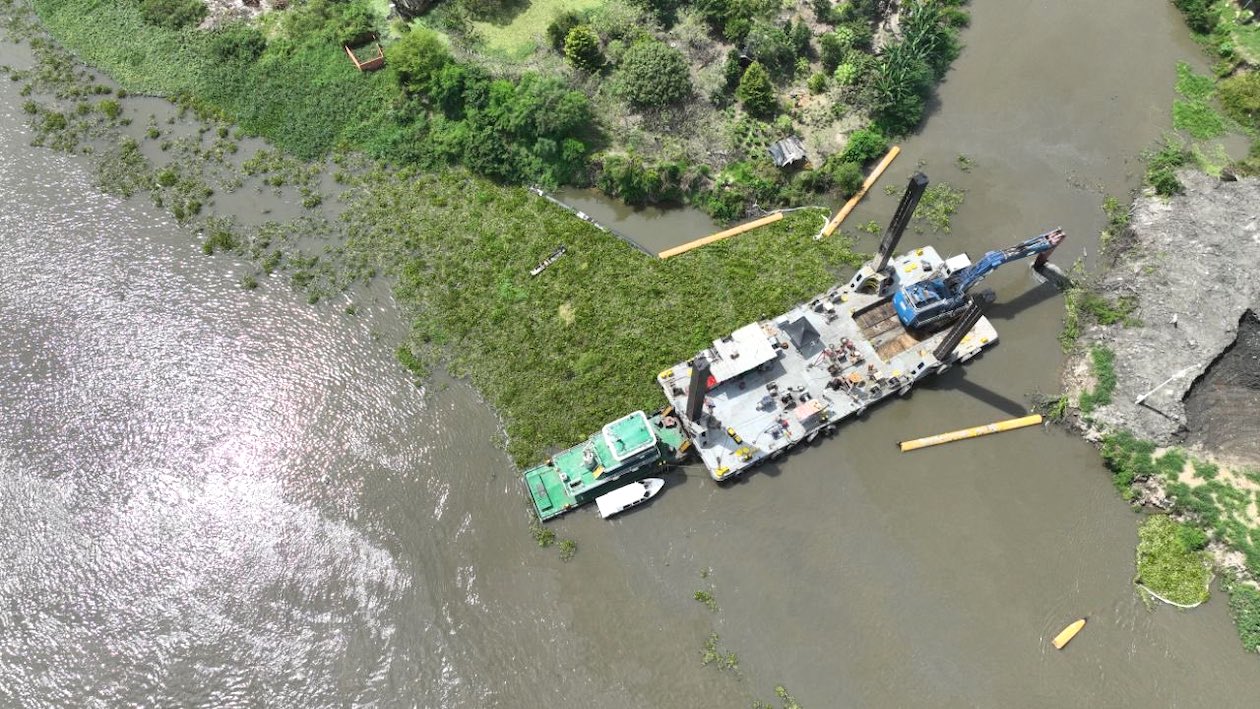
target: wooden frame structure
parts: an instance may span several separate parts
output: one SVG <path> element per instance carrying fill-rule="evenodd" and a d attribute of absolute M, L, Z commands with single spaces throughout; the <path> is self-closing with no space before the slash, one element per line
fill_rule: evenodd
<path fill-rule="evenodd" d="M 356 67 L 361 72 L 375 71 L 383 67 L 385 62 L 385 57 L 381 46 L 376 36 L 372 35 L 370 42 L 376 47 L 376 55 L 369 58 L 361 62 L 352 48 L 347 44 L 343 44 L 343 48 Z M 359 46 L 367 46 L 366 42 Z"/>

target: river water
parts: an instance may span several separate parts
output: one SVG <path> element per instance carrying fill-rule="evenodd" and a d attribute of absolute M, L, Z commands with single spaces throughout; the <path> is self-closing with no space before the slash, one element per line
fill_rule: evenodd
<path fill-rule="evenodd" d="M 337 303 L 308 306 L 281 284 L 247 293 L 235 285 L 243 267 L 223 257 L 208 259 L 161 211 L 97 193 L 84 161 L 28 146 L 15 85 L 1 82 L 0 104 L 0 454 L 0 704 L 30 706 L 138 705 L 532 707 L 743 706 L 785 684 L 805 706 L 1246 706 L 1260 693 L 1256 659 L 1242 652 L 1220 595 L 1193 613 L 1143 608 L 1132 587 L 1136 515 L 1118 498 L 1091 447 L 1058 431 L 1030 430 L 902 456 L 894 442 L 1023 410 L 1030 392 L 1056 390 L 1061 304 L 1023 268 L 1012 266 L 988 279 L 1000 299 L 992 315 L 1003 341 L 986 355 L 841 430 L 840 434 L 722 490 L 695 468 L 675 472 L 662 496 L 611 523 L 581 511 L 553 525 L 581 546 L 567 565 L 525 534 L 526 502 L 491 413 L 465 384 L 438 377 L 418 390 L 392 359 L 390 341 L 397 317 L 386 304 L 346 317 Z M 1064 265 L 1096 244 L 1103 193 L 1124 194 L 1138 183 L 1137 153 L 1168 127 L 1175 60 L 1200 57 L 1170 4 L 1137 1 L 1024 3 L 975 0 L 966 50 L 940 91 L 939 107 L 889 175 L 899 181 L 921 160 L 929 174 L 969 190 L 951 235 L 907 235 L 949 250 L 983 250 L 1062 225 L 1070 236 L 1055 258 Z M 712 631 L 740 658 L 738 673 L 701 666 L 701 646 Z M 1048 637 L 1082 615 L 1091 623 L 1064 653 L 1049 649 Z M 877 191 L 850 219 L 886 221 L 896 200 Z M 713 613 L 690 597 L 710 588 L 720 609 Z M 977 164 L 969 173 L 952 166 L 960 152 Z"/>

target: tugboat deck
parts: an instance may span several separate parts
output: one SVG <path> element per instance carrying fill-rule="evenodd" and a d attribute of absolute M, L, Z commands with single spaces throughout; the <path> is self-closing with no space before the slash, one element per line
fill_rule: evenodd
<path fill-rule="evenodd" d="M 668 465 L 673 465 L 690 447 L 677 420 L 664 411 L 649 416 L 640 410 L 605 425 L 602 430 L 581 443 L 554 455 L 543 464 L 526 471 L 524 477 L 531 499 L 540 518 L 545 521 L 617 488 L 637 480 Z"/>

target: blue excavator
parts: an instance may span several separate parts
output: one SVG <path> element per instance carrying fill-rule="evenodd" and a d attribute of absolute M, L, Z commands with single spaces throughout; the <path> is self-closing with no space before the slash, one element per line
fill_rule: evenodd
<path fill-rule="evenodd" d="M 943 276 L 913 284 L 899 290 L 893 296 L 893 304 L 900 320 L 907 329 L 920 330 L 943 324 L 962 314 L 969 302 L 968 291 L 993 271 L 1004 264 L 1033 255 L 1039 255 L 1033 268 L 1043 266 L 1051 253 L 1065 237 L 1061 229 L 1055 229 L 1005 249 L 989 251 L 976 263 Z"/>

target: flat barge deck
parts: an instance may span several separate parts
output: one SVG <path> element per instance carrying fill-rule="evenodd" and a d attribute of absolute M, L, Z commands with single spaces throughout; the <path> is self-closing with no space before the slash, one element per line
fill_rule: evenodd
<path fill-rule="evenodd" d="M 886 397 L 907 394 L 918 381 L 958 362 L 965 362 L 999 339 L 990 321 L 980 316 L 952 350 L 938 359 L 935 353 L 951 331 L 919 332 L 904 328 L 889 296 L 863 292 L 860 275 L 774 318 L 753 322 L 718 340 L 692 360 L 682 362 L 658 374 L 658 381 L 713 479 L 729 480 L 766 461 L 778 458 L 792 446 L 834 433 L 838 424 Z M 923 247 L 891 260 L 893 281 L 886 294 L 917 282 L 953 273 L 972 264 L 965 254 L 944 261 L 932 247 Z M 687 412 L 692 385 L 704 387 L 702 408 Z"/>

